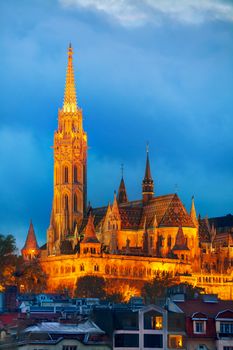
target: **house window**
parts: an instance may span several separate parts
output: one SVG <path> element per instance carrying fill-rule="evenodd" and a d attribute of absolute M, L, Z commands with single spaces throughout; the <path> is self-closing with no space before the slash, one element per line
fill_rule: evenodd
<path fill-rule="evenodd" d="M 223 350 L 233 350 L 233 346 L 225 346 L 224 345 Z"/>
<path fill-rule="evenodd" d="M 147 348 L 163 348 L 163 341 L 162 334 L 155 334 L 157 335 L 151 334 L 144 334 L 144 347 Z"/>
<path fill-rule="evenodd" d="M 169 335 L 168 338 L 168 347 L 174 349 L 178 349 L 183 347 L 183 342 L 182 335 Z"/>
<path fill-rule="evenodd" d="M 231 334 L 233 334 L 233 323 L 231 323 L 221 322 L 220 325 L 220 333 Z"/>
<path fill-rule="evenodd" d="M 163 317 L 161 316 L 152 316 L 151 319 L 151 328 L 154 329 L 158 330 L 163 328 Z"/>
<path fill-rule="evenodd" d="M 115 344 L 115 348 L 120 347 L 122 348 L 123 347 L 127 349 L 130 348 L 138 348 L 139 346 L 139 335 L 137 334 L 130 334 L 124 333 L 126 334 L 115 334 L 115 338 L 114 340 Z"/>
<path fill-rule="evenodd" d="M 205 333 L 205 325 L 204 321 L 195 321 L 194 324 L 194 333 Z"/>
<path fill-rule="evenodd" d="M 77 350 L 77 346 L 71 345 L 63 345 L 62 350 Z"/>

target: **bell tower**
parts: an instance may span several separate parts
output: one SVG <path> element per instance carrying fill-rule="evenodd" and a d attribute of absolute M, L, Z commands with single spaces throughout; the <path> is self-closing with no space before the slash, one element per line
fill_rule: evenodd
<path fill-rule="evenodd" d="M 47 232 L 48 238 L 47 238 L 49 250 L 53 249 L 58 250 L 62 241 L 74 237 L 75 228 L 81 221 L 86 210 L 87 180 L 87 135 L 83 129 L 83 122 L 82 111 L 77 104 L 75 82 L 73 64 L 73 50 L 70 43 L 68 50 L 68 62 L 66 74 L 66 78 L 63 107 L 58 112 L 58 127 L 54 134 L 54 143 L 53 147 L 54 153 L 54 193 L 51 218 L 49 228 Z"/>

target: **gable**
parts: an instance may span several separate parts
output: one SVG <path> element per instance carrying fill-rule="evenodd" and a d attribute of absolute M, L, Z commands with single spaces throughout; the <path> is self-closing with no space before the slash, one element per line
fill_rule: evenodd
<path fill-rule="evenodd" d="M 193 222 L 179 198 L 176 194 L 175 194 L 166 211 L 162 219 L 159 224 L 160 227 L 180 227 L 178 226 L 187 227 L 195 227 Z"/>

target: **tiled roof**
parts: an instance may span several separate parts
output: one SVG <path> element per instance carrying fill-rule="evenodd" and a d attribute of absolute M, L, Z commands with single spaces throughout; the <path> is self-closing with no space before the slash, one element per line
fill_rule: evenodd
<path fill-rule="evenodd" d="M 192 315 L 196 312 L 200 312 L 211 318 L 215 318 L 220 311 L 228 310 L 228 309 L 233 311 L 233 305 L 232 300 L 219 300 L 218 302 L 214 303 L 210 303 L 204 302 L 201 300 L 188 300 L 184 302 L 176 302 L 176 305 L 185 313 L 187 317 L 192 317 Z"/>
<path fill-rule="evenodd" d="M 164 216 L 160 222 L 159 226 L 174 226 L 191 227 L 195 227 L 193 222 L 180 200 L 176 193 L 172 199 L 166 211 Z"/>
<path fill-rule="evenodd" d="M 207 219 L 206 218 L 204 219 L 199 219 L 199 238 L 200 242 L 206 243 L 210 243 L 211 242 L 211 238 L 210 227 L 209 227 Z"/>
<path fill-rule="evenodd" d="M 144 206 L 142 200 L 135 201 L 131 201 L 126 203 L 119 203 L 119 212 L 121 217 L 122 225 L 122 229 L 142 229 L 146 221 L 146 227 L 152 227 L 155 219 L 159 227 L 195 227 L 193 222 L 190 216 L 187 212 L 180 200 L 177 194 L 168 194 L 170 195 L 158 196 L 153 198 L 146 204 Z M 91 209 L 95 219 L 94 224 L 96 228 L 103 220 L 106 214 L 107 210 L 107 206 L 105 207 Z M 78 231 L 82 232 L 87 224 L 87 220 L 85 217 Z"/>

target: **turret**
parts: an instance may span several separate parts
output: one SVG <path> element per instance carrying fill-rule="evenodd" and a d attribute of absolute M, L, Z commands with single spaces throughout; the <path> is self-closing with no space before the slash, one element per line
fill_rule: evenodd
<path fill-rule="evenodd" d="M 142 191 L 143 201 L 144 203 L 148 202 L 152 197 L 153 199 L 154 191 L 154 182 L 151 175 L 149 157 L 149 150 L 147 146 L 146 157 L 146 162 L 145 175 L 142 184 Z"/>
<path fill-rule="evenodd" d="M 125 184 L 123 176 L 122 176 L 120 184 L 117 195 L 117 201 L 120 205 L 122 203 L 126 203 L 128 202 L 128 198 L 127 196 Z"/>
<path fill-rule="evenodd" d="M 123 163 L 121 167 L 122 175 L 121 180 L 117 195 L 117 201 L 119 204 L 128 202 L 128 198 L 127 196 L 125 184 L 123 174 Z"/>
<path fill-rule="evenodd" d="M 179 259 L 184 260 L 188 260 L 189 258 L 189 251 L 190 251 L 187 245 L 187 242 L 183 232 L 183 230 L 181 226 L 179 226 L 176 236 L 175 244 L 173 248 L 172 249 L 173 253 L 178 256 Z"/>
<path fill-rule="evenodd" d="M 192 196 L 192 202 L 191 206 L 190 215 L 195 226 L 196 227 L 198 227 L 198 221 L 196 213 L 195 205 L 194 200 L 194 196 Z"/>
<path fill-rule="evenodd" d="M 80 244 L 80 253 L 83 254 L 100 254 L 100 251 L 101 245 L 96 235 L 94 224 L 94 218 L 91 212 L 90 212 L 84 234 L 84 237 Z"/>
<path fill-rule="evenodd" d="M 26 240 L 24 246 L 21 251 L 22 255 L 25 260 L 31 260 L 37 257 L 38 257 L 40 250 L 37 241 L 33 225 L 31 220 L 30 224 Z"/>

